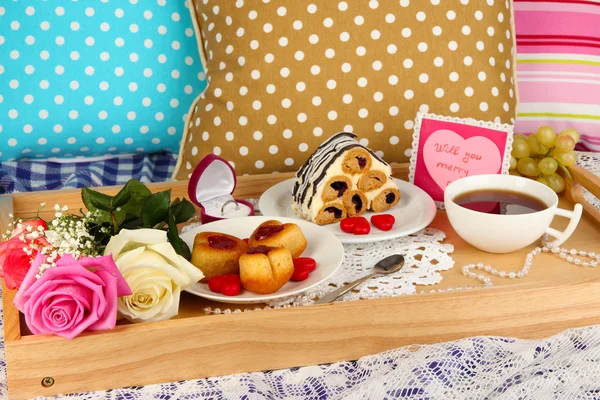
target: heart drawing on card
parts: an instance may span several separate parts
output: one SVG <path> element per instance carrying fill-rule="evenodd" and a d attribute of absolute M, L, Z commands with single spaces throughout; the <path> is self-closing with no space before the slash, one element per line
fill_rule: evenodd
<path fill-rule="evenodd" d="M 473 175 L 499 173 L 502 163 L 500 151 L 495 143 L 489 139 L 481 136 L 476 136 L 465 139 L 454 131 L 446 129 L 436 131 L 429 136 L 423 146 L 423 157 L 426 168 L 432 178 L 443 191 L 448 184 L 460 178 Z"/>

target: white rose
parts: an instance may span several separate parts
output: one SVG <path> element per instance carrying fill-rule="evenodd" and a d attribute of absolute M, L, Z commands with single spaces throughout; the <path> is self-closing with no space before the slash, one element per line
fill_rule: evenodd
<path fill-rule="evenodd" d="M 184 258 L 178 255 L 168 241 L 166 231 L 151 229 L 144 229 L 130 230 L 123 229 L 118 235 L 111 238 L 105 250 L 105 255 L 112 254 L 116 264 L 132 291 L 132 295 L 118 298 L 118 305 L 119 315 L 133 322 L 144 322 L 166 320 L 176 316 L 178 312 L 181 291 L 204 277 L 203 273 Z"/>

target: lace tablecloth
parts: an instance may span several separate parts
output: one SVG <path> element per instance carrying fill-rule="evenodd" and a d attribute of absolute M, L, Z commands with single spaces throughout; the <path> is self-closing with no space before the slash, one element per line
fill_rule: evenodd
<path fill-rule="evenodd" d="M 475 337 L 447 343 L 423 346 L 414 345 L 362 358 L 358 361 L 237 375 L 105 391 L 57 397 L 79 399 L 233 399 L 237 400 L 272 399 L 386 399 L 390 398 L 419 399 L 600 399 L 600 326 L 569 330 L 546 340 L 523 340 L 494 337 Z M 596 173 L 600 174 L 600 156 L 590 153 L 582 153 L 579 164 Z M 3 336 L 0 345 L 0 394 L 7 398 L 6 371 Z M 587 192 L 586 199 L 600 208 L 600 202 Z M 361 293 L 353 295 L 364 297 Z"/>

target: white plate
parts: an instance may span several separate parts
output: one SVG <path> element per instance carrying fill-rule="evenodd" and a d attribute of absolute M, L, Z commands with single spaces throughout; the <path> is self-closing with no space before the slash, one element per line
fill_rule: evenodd
<path fill-rule="evenodd" d="M 301 257 L 310 257 L 316 260 L 317 267 L 305 281 L 298 282 L 288 281 L 278 292 L 268 295 L 257 294 L 244 290 L 237 296 L 227 296 L 210 291 L 207 283 L 196 283 L 185 291 L 201 297 L 220 302 L 243 304 L 261 303 L 272 300 L 300 294 L 318 285 L 332 276 L 341 265 L 344 259 L 344 248 L 337 237 L 323 228 L 306 221 L 287 218 L 276 218 L 283 223 L 295 223 L 301 228 L 309 244 Z M 251 217 L 235 218 L 222 220 L 206 224 L 190 230 L 180 235 L 192 250 L 195 236 L 200 232 L 208 231 L 229 234 L 242 239 L 250 236 L 257 226 L 273 217 Z"/>
<path fill-rule="evenodd" d="M 402 197 L 400 202 L 396 206 L 384 212 L 394 216 L 396 221 L 392 231 L 382 231 L 372 226 L 370 234 L 366 235 L 355 235 L 343 232 L 339 227 L 339 223 L 321 226 L 338 237 L 342 243 L 366 243 L 392 239 L 409 235 L 427 227 L 435 217 L 437 209 L 434 201 L 428 194 L 418 187 L 403 180 L 395 179 Z M 263 193 L 259 201 L 259 208 L 262 215 L 273 217 L 288 217 L 303 220 L 293 212 L 291 207 L 292 201 L 292 191 L 295 181 L 295 177 L 273 186 Z M 372 212 L 367 212 L 362 215 L 368 219 L 376 213 Z"/>

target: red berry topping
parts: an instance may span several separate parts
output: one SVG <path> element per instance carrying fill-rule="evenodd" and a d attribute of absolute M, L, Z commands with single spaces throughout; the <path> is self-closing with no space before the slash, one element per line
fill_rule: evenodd
<path fill-rule="evenodd" d="M 370 224 L 365 218 L 361 217 L 359 218 L 358 218 L 353 227 L 353 234 L 356 235 L 366 235 L 370 233 Z"/>
<path fill-rule="evenodd" d="M 292 281 L 303 281 L 307 279 L 310 274 L 310 273 L 309 269 L 305 266 L 301 266 L 297 268 L 295 267 L 294 271 L 291 278 Z"/>
<path fill-rule="evenodd" d="M 245 238 L 243 239 L 242 240 L 247 244 L 249 244 L 249 238 Z"/>
<path fill-rule="evenodd" d="M 247 250 L 247 254 L 262 254 L 269 255 L 267 254 L 275 248 L 267 246 L 261 245 L 258 246 L 253 248 L 251 248 Z"/>
<path fill-rule="evenodd" d="M 237 245 L 236 241 L 224 236 L 212 235 L 208 237 L 208 241 L 209 247 L 219 249 L 230 249 L 236 247 Z"/>
<path fill-rule="evenodd" d="M 302 268 L 306 268 L 311 272 L 315 270 L 316 268 L 316 262 L 313 258 L 307 257 L 300 257 L 293 260 L 294 267 L 295 269 Z"/>
<path fill-rule="evenodd" d="M 260 241 L 272 236 L 282 231 L 283 231 L 284 227 L 283 225 L 266 225 L 259 227 L 255 235 L 255 240 Z"/>
<path fill-rule="evenodd" d="M 224 281 L 224 276 L 216 276 L 209 280 L 208 285 L 210 290 L 215 293 L 221 293 L 222 288 Z"/>
<path fill-rule="evenodd" d="M 371 223 L 377 228 L 383 231 L 388 231 L 392 229 L 395 223 L 395 218 L 393 215 L 387 214 L 378 214 L 380 215 L 375 215 L 371 217 Z"/>

